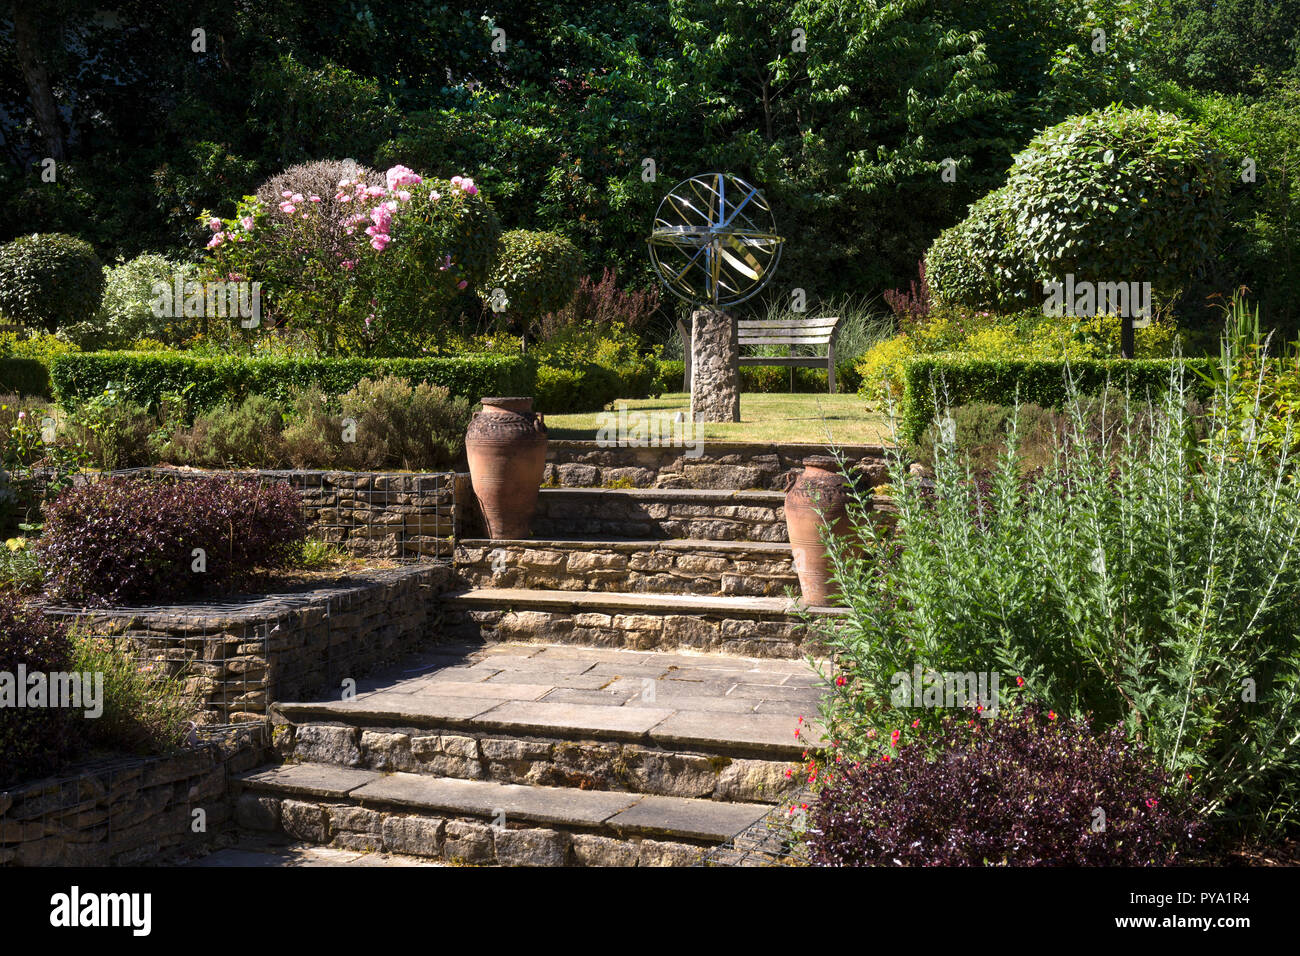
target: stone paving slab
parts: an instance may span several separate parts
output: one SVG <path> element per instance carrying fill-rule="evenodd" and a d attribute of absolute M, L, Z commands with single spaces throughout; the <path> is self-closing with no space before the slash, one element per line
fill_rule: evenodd
<path fill-rule="evenodd" d="M 380 773 L 328 764 L 286 764 L 274 769 L 253 772 L 241 775 L 235 778 L 250 786 L 265 790 L 289 790 L 318 797 L 344 798 L 352 791 L 379 779 Z"/>
<path fill-rule="evenodd" d="M 454 697 L 463 697 L 480 699 L 493 698 L 499 700 L 537 700 L 555 687 L 551 683 L 519 683 L 484 681 L 464 683 L 445 681 L 430 684 L 403 696 L 407 698 L 418 696 L 426 696 L 431 698 Z"/>
<path fill-rule="evenodd" d="M 438 861 L 378 852 L 367 852 L 301 844 L 286 846 L 238 846 L 218 850 L 202 858 L 182 865 L 187 867 L 206 868 L 256 868 L 362 866 L 395 867 L 434 867 L 446 865 Z"/>
<path fill-rule="evenodd" d="M 491 781 L 468 780 L 407 773 L 392 773 L 360 788 L 351 794 L 352 798 L 366 802 L 401 805 L 426 810 L 495 817 L 504 812 L 507 824 L 513 820 L 526 820 L 544 823 L 589 826 L 598 825 L 641 799 L 639 794 L 498 783 Z"/>
<path fill-rule="evenodd" d="M 633 806 L 619 813 L 607 822 L 620 832 L 652 835 L 668 834 L 705 840 L 725 841 L 744 830 L 772 810 L 771 805 L 722 802 L 651 795 L 646 795 Z"/>
<path fill-rule="evenodd" d="M 476 717 L 473 723 L 494 728 L 543 734 L 567 734 L 597 731 L 609 736 L 636 739 L 642 738 L 651 728 L 673 715 L 674 710 L 666 708 L 632 708 L 616 706 L 546 702 L 510 701 Z"/>
<path fill-rule="evenodd" d="M 288 703 L 276 705 L 277 709 L 286 716 L 292 718 L 323 716 L 339 718 L 385 718 L 397 713 L 435 720 L 466 721 L 504 702 L 504 698 L 457 697 L 453 696 L 441 697 L 388 691 L 352 701 L 330 701 L 310 703 Z"/>
<path fill-rule="evenodd" d="M 651 730 L 651 738 L 660 743 L 687 746 L 714 747 L 720 745 L 742 745 L 766 749 L 778 748 L 786 750 L 797 749 L 801 746 L 794 733 L 799 724 L 794 716 L 752 713 L 731 715 L 727 714 L 679 711 Z"/>

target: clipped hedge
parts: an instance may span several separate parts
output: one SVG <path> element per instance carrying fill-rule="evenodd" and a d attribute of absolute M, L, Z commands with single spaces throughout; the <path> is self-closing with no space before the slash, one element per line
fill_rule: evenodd
<path fill-rule="evenodd" d="M 204 411 L 222 404 L 237 404 L 251 394 L 265 395 L 287 403 L 301 389 L 314 385 L 330 396 L 346 393 L 362 379 L 396 375 L 414 384 L 425 382 L 447 388 L 451 394 L 475 401 L 487 395 L 532 395 L 536 380 L 535 363 L 522 356 L 486 355 L 408 359 L 318 358 L 295 360 L 230 357 L 198 358 L 180 354 L 116 352 L 63 355 L 51 360 L 49 377 L 60 402 L 73 404 L 103 393 L 111 385 L 122 398 L 145 404 L 156 402 L 165 393 L 183 394 L 193 411 Z"/>
<path fill-rule="evenodd" d="M 45 397 L 51 397 L 51 381 L 49 371 L 41 361 L 30 358 L 0 357 L 0 393 Z"/>
<path fill-rule="evenodd" d="M 913 443 L 919 441 L 936 414 L 936 393 L 952 408 L 977 402 L 998 405 L 1032 403 L 1047 408 L 1062 408 L 1066 399 L 1067 368 L 1082 394 L 1098 394 L 1108 385 L 1130 391 L 1135 397 L 1144 400 L 1148 391 L 1153 397 L 1165 394 L 1174 363 L 1181 362 L 1186 368 L 1184 381 L 1198 397 L 1208 397 L 1212 390 L 1195 372 L 1210 374 L 1220 365 L 1218 359 L 995 360 L 971 359 L 958 356 L 926 356 L 909 360 L 903 370 L 904 390 L 900 415 L 900 438 Z"/>

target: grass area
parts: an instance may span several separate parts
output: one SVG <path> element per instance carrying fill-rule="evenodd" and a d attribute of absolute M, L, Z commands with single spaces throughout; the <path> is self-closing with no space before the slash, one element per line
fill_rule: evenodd
<path fill-rule="evenodd" d="M 889 425 L 877 405 L 855 394 L 830 394 L 746 393 L 741 395 L 741 421 L 737 423 L 709 423 L 700 425 L 694 438 L 724 441 L 758 441 L 857 444 L 889 443 L 890 439 Z M 549 438 L 559 440 L 595 440 L 603 418 L 611 424 L 617 423 L 608 412 L 546 416 Z M 689 418 L 690 395 L 686 393 L 671 393 L 655 399 L 619 400 L 611 408 L 626 405 L 630 413 L 639 411 L 663 417 L 669 424 L 679 410 Z M 661 434 L 671 434 L 670 424 L 658 425 Z"/>

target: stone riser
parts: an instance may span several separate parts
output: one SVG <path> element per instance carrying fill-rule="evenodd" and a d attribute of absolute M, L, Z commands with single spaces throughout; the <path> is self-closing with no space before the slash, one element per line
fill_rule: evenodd
<path fill-rule="evenodd" d="M 694 539 L 722 541 L 788 542 L 783 504 L 694 503 L 648 500 L 626 496 L 597 496 L 600 492 L 589 492 L 585 500 L 577 498 L 580 492 L 548 495 L 544 492 L 539 498 L 538 511 L 532 522 L 532 535 L 537 538 L 614 537 L 641 539 Z"/>
<path fill-rule="evenodd" d="M 615 614 L 562 610 L 504 610 L 456 606 L 454 600 L 445 604 L 442 632 L 449 640 L 568 644 L 647 651 L 689 650 L 747 657 L 792 659 L 824 655 L 824 648 L 810 643 L 805 625 L 790 617 L 729 617 L 724 614 Z"/>
<path fill-rule="evenodd" d="M 277 726 L 274 744 L 284 759 L 389 772 L 405 772 L 495 782 L 757 803 L 774 803 L 789 785 L 788 773 L 795 765 L 787 760 L 724 756 L 716 753 L 674 751 L 619 741 L 483 734 L 469 735 L 464 730 L 313 723 Z"/>
<path fill-rule="evenodd" d="M 303 842 L 369 852 L 384 852 L 442 860 L 457 864 L 525 866 L 694 866 L 711 844 L 599 835 L 564 827 L 540 827 L 514 824 L 499 828 L 483 818 L 463 815 L 441 815 L 302 795 L 294 798 L 246 791 L 236 804 L 236 821 L 242 829 L 263 832 L 279 832 Z"/>
<path fill-rule="evenodd" d="M 711 550 L 702 541 L 696 549 L 678 549 L 649 546 L 641 551 L 615 545 L 569 542 L 539 542 L 536 546 L 509 543 L 483 544 L 476 542 L 459 546 L 456 553 L 456 578 L 465 587 L 486 587 L 721 596 L 781 596 L 798 585 L 789 550 Z"/>

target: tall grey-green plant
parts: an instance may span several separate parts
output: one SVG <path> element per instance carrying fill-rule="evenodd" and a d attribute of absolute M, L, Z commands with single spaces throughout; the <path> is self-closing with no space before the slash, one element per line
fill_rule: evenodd
<path fill-rule="evenodd" d="M 1070 386 L 1069 424 L 1046 469 L 1026 480 L 1017 469 L 1016 422 L 996 467 L 986 476 L 974 474 L 952 444 L 951 429 L 938 428 L 932 482 L 916 478 L 899 455 L 892 461 L 890 484 L 898 519 L 893 533 L 879 531 L 862 496 L 850 508 L 855 535 L 830 542 L 834 572 L 850 614 L 825 635 L 843 682 L 823 708 L 830 735 L 850 752 L 875 756 L 892 734 L 938 723 L 942 711 L 891 706 L 897 675 L 918 668 L 940 672 L 999 672 L 1004 700 L 1021 694 L 1063 714 L 1092 714 L 1099 725 L 1122 721 L 1130 736 L 1147 744 L 1163 765 L 1202 797 L 1206 814 L 1243 813 L 1274 823 L 1296 820 L 1300 764 L 1300 495 L 1291 460 L 1260 443 L 1261 423 L 1242 420 L 1239 389 L 1257 387 L 1226 374 L 1202 442 L 1194 438 L 1189 404 L 1192 375 L 1175 364 L 1164 396 L 1131 396 L 1154 405 L 1149 421 L 1136 421 L 1137 402 L 1124 402 L 1124 420 L 1089 437 L 1077 390 Z"/>

